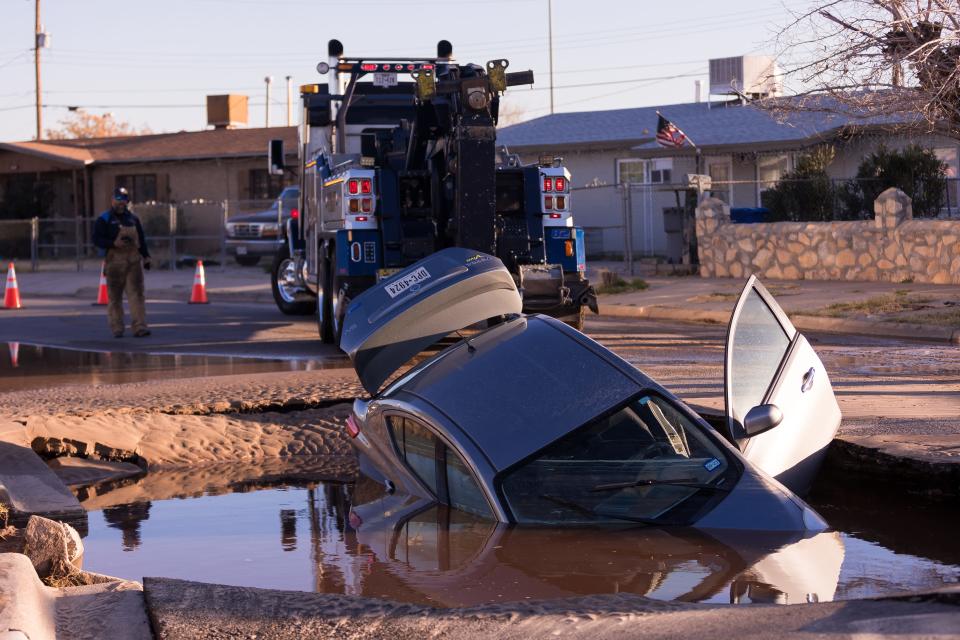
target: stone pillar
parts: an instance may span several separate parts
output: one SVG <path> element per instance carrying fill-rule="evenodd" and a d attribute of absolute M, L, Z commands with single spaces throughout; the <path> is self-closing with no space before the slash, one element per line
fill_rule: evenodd
<path fill-rule="evenodd" d="M 892 186 L 881 193 L 874 203 L 875 225 L 878 230 L 892 230 L 903 222 L 913 219 L 911 199 L 902 191 Z"/>
<path fill-rule="evenodd" d="M 696 229 L 698 253 L 698 259 L 701 277 L 717 277 L 717 260 L 723 260 L 723 253 L 716 255 L 715 238 L 718 228 L 730 222 L 730 211 L 729 206 L 719 199 L 711 197 L 705 197 L 696 208 Z"/>

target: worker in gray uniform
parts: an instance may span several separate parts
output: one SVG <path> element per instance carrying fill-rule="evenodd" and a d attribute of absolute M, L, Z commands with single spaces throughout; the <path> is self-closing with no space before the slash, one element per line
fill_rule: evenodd
<path fill-rule="evenodd" d="M 149 270 L 151 261 L 140 220 L 127 208 L 130 198 L 127 189 L 120 187 L 113 192 L 111 209 L 100 215 L 95 222 L 93 233 L 93 244 L 105 253 L 105 272 L 108 294 L 108 316 L 110 328 L 116 338 L 122 337 L 124 333 L 123 295 L 126 291 L 131 317 L 131 326 L 134 337 L 145 337 L 151 334 L 146 323 L 144 293 L 144 269 Z"/>

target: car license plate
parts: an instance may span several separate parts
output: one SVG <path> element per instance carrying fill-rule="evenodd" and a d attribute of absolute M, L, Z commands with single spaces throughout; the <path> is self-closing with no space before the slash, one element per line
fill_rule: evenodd
<path fill-rule="evenodd" d="M 389 296 L 393 298 L 409 290 L 418 290 L 420 283 L 431 277 L 429 273 L 423 266 L 413 272 L 394 282 L 388 284 L 384 287 Z"/>
<path fill-rule="evenodd" d="M 374 74 L 373 81 L 374 86 L 383 87 L 390 87 L 398 85 L 398 79 L 396 73 L 379 72 Z"/>
<path fill-rule="evenodd" d="M 248 251 L 247 247 L 243 246 L 237 246 L 236 249 L 236 254 L 241 256 L 246 255 Z"/>

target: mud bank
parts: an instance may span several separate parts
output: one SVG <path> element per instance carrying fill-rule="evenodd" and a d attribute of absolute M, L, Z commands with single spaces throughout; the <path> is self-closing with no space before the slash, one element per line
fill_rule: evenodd
<path fill-rule="evenodd" d="M 718 606 L 659 602 L 638 596 L 610 595 L 540 601 L 528 601 L 459 609 L 436 609 L 367 598 L 233 587 L 159 578 L 144 578 L 144 596 L 157 639 L 166 640 L 185 638 L 208 639 L 266 637 L 277 639 L 324 638 L 489 637 L 526 639 L 556 637 L 598 640 L 609 638 L 704 638 L 711 637 L 770 638 L 775 628 L 777 637 L 788 638 L 827 635 L 890 634 L 902 638 L 954 635 L 960 623 L 960 590 L 895 598 L 784 606 L 780 605 Z"/>

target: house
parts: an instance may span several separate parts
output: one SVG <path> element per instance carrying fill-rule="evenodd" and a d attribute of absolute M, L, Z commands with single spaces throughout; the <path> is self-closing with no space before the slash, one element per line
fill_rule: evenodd
<path fill-rule="evenodd" d="M 891 132 L 889 118 L 856 119 L 826 111 L 770 111 L 736 97 L 718 102 L 698 102 L 617 110 L 557 113 L 507 127 L 498 132 L 498 143 L 530 163 L 543 154 L 561 155 L 572 174 L 572 206 L 576 222 L 585 228 L 588 255 L 622 255 L 626 250 L 679 262 L 684 254 L 684 204 L 687 174 L 706 174 L 712 177 L 712 194 L 733 207 L 760 207 L 763 191 L 775 185 L 782 175 L 791 169 L 799 155 L 820 144 L 830 143 L 837 153 L 827 172 L 836 179 L 853 178 L 863 157 L 882 143 L 893 149 L 915 143 L 933 149 L 949 168 L 948 177 L 958 177 L 958 141 L 939 134 L 899 134 Z M 682 130 L 700 150 L 699 165 L 695 147 L 663 148 L 655 140 L 659 112 Z M 948 194 L 956 207 L 957 196 L 955 179 Z M 628 245 L 625 231 L 628 227 L 631 231 Z M 629 191 L 616 187 L 628 183 Z"/>
<path fill-rule="evenodd" d="M 134 203 L 155 202 L 265 200 L 275 197 L 283 186 L 294 181 L 298 145 L 296 127 L 222 128 L 200 131 L 103 138 L 0 143 L 0 217 L 13 218 L 71 218 L 77 216 L 87 219 L 108 208 L 113 190 L 120 185 L 129 188 Z M 270 175 L 267 169 L 267 149 L 271 139 L 283 139 L 288 173 L 283 176 Z"/>

